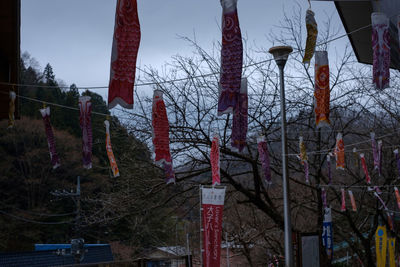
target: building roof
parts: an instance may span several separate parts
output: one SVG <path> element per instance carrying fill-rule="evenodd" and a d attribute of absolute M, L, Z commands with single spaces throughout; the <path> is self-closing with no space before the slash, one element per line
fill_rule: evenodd
<path fill-rule="evenodd" d="M 391 68 L 400 69 L 400 60 L 399 37 L 397 27 L 397 15 L 400 14 L 400 0 L 361 1 L 350 1 L 335 1 L 335 5 L 345 29 L 347 33 L 355 54 L 360 63 L 372 64 L 372 39 L 371 14 L 378 11 L 386 14 L 390 19 L 391 58 Z"/>
<path fill-rule="evenodd" d="M 47 250 L 24 252 L 4 253 L 0 253 L 0 266 L 17 267 L 40 267 L 55 266 L 72 265 L 74 264 L 74 260 L 72 255 L 57 255 L 56 249 L 52 250 Z M 102 246 L 88 246 L 82 264 L 89 264 L 94 263 L 109 262 L 113 261 L 113 256 L 109 245 L 104 245 Z M 70 253 L 69 249 L 66 250 L 67 254 L 71 254 Z"/>
<path fill-rule="evenodd" d="M 181 246 L 171 246 L 167 247 L 157 247 L 156 249 L 172 255 L 175 256 L 184 256 L 188 255 L 186 251 L 186 248 Z M 190 255 L 190 252 L 189 253 Z"/>

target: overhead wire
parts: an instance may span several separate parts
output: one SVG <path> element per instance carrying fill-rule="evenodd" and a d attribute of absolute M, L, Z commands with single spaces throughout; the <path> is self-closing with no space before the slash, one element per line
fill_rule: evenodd
<path fill-rule="evenodd" d="M 0 214 L 1 213 L 5 215 L 13 218 L 19 220 L 26 222 L 38 224 L 49 225 L 54 225 L 67 224 L 71 224 L 75 222 L 75 220 L 66 221 L 56 222 L 45 222 L 33 220 L 25 218 L 15 215 L 8 213 L 2 210 L 0 210 Z"/>

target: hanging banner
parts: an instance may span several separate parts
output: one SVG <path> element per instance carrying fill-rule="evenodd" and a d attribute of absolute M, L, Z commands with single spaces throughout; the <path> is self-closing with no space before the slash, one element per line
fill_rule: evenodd
<path fill-rule="evenodd" d="M 309 173 L 308 158 L 306 150 L 306 147 L 302 136 L 300 136 L 299 139 L 299 147 L 300 151 L 299 158 L 304 168 L 305 176 L 306 183 L 309 183 Z"/>
<path fill-rule="evenodd" d="M 387 237 L 386 226 L 378 226 L 375 235 L 375 243 L 376 253 L 377 263 L 377 267 L 385 267 L 387 252 L 386 253 L 387 247 Z"/>
<path fill-rule="evenodd" d="M 329 260 L 333 260 L 333 229 L 332 225 L 331 208 L 327 207 L 324 210 L 323 230 L 322 233 L 322 243 L 326 250 L 327 255 Z"/>
<path fill-rule="evenodd" d="M 201 188 L 202 204 L 202 216 L 203 238 L 203 267 L 220 267 L 221 244 L 222 222 L 224 204 L 225 192 L 225 188 L 220 189 L 214 188 Z"/>
<path fill-rule="evenodd" d="M 246 144 L 246 140 L 248 127 L 248 99 L 247 78 L 243 78 L 241 81 L 241 85 L 240 92 L 237 104 L 233 112 L 232 132 L 231 141 L 231 146 L 236 149 L 240 152 L 242 151 Z"/>
<path fill-rule="evenodd" d="M 400 195 L 399 191 L 397 187 L 394 187 L 395 194 L 396 198 L 397 205 L 400 211 Z"/>
<path fill-rule="evenodd" d="M 331 153 L 328 153 L 327 157 L 328 173 L 328 184 L 329 186 L 332 182 L 332 177 L 331 162 Z"/>
<path fill-rule="evenodd" d="M 395 244 L 396 238 L 389 238 L 388 241 L 389 258 L 389 267 L 396 267 L 395 260 Z"/>
<path fill-rule="evenodd" d="M 152 117 L 153 139 L 152 139 L 154 147 L 155 157 L 155 162 L 161 166 L 164 170 L 166 175 L 166 184 L 175 183 L 175 175 L 173 171 L 172 158 L 171 158 L 169 142 L 169 124 L 165 104 L 163 100 L 163 92 L 159 90 L 155 90 L 153 96 Z"/>
<path fill-rule="evenodd" d="M 211 166 L 212 174 L 212 185 L 220 185 L 220 157 L 219 138 L 218 133 L 214 133 L 213 136 L 210 157 Z"/>
<path fill-rule="evenodd" d="M 14 127 L 15 123 L 15 105 L 16 93 L 14 91 L 10 91 L 9 94 L 9 100 L 10 98 L 9 105 L 9 113 L 8 118 L 9 116 L 8 125 L 8 129 Z"/>
<path fill-rule="evenodd" d="M 47 139 L 51 162 L 52 165 L 54 170 L 60 166 L 60 161 L 57 152 L 56 153 L 55 139 L 53 131 L 50 120 L 50 106 L 39 110 L 42 116 L 45 128 L 45 131 Z"/>
<path fill-rule="evenodd" d="M 110 78 L 108 96 L 108 104 L 109 110 L 118 104 L 125 108 L 129 109 L 133 109 L 133 90 L 135 79 L 137 56 L 140 42 L 141 34 L 136 0 L 117 0 L 112 49 L 110 73 Z"/>
<path fill-rule="evenodd" d="M 303 64 L 304 64 L 308 67 L 310 63 L 310 61 L 313 56 L 315 50 L 318 32 L 318 29 L 316 21 L 314 12 L 310 9 L 309 8 L 306 12 L 306 16 L 305 18 L 307 31 L 307 35 L 305 51 L 303 59 Z"/>
<path fill-rule="evenodd" d="M 352 209 L 355 213 L 357 210 L 356 202 L 353 194 L 351 190 L 348 190 L 349 197 L 351 202 L 352 208 Z"/>
<path fill-rule="evenodd" d="M 272 179 L 270 167 L 270 161 L 269 152 L 267 147 L 267 143 L 265 139 L 265 136 L 261 136 L 257 138 L 258 146 L 258 151 L 260 160 L 262 165 L 262 169 L 264 176 L 265 179 L 268 185 L 272 183 Z"/>
<path fill-rule="evenodd" d="M 338 133 L 336 139 L 336 144 L 334 152 L 335 153 L 336 161 L 336 169 L 339 169 L 344 170 L 345 166 L 345 160 L 344 143 L 342 133 Z"/>
<path fill-rule="evenodd" d="M 82 132 L 82 142 L 83 164 L 84 169 L 92 169 L 92 137 L 91 114 L 92 109 L 91 104 L 91 96 L 79 96 L 80 119 L 80 125 Z"/>
<path fill-rule="evenodd" d="M 320 128 L 324 126 L 330 126 L 329 113 L 330 115 L 330 96 L 329 73 L 329 68 L 328 55 L 327 51 L 315 51 L 315 88 L 314 93 L 315 109 L 314 107 L 317 128 Z"/>
<path fill-rule="evenodd" d="M 221 60 L 220 83 L 220 88 L 218 106 L 218 115 L 229 113 L 233 113 L 233 111 L 237 106 L 240 90 L 243 59 L 243 48 L 242 39 L 237 10 L 237 0 L 221 0 L 221 4 L 223 9 L 222 22 L 222 41 Z"/>
<path fill-rule="evenodd" d="M 375 138 L 375 133 L 373 132 L 370 133 L 371 138 L 371 142 L 373 155 L 374 165 L 374 169 L 378 169 L 379 165 L 379 157 L 378 153 L 377 144 Z"/>
<path fill-rule="evenodd" d="M 378 173 L 380 177 L 382 174 L 382 168 L 383 154 L 382 150 L 383 146 L 382 140 L 379 140 L 378 143 Z"/>
<path fill-rule="evenodd" d="M 322 188 L 321 193 L 321 197 L 323 205 L 323 208 L 326 208 L 327 206 L 327 201 L 326 192 L 325 188 Z"/>
<path fill-rule="evenodd" d="M 371 179 L 368 172 L 368 168 L 365 160 L 364 153 L 360 153 L 361 163 L 365 176 L 366 182 L 367 184 L 371 184 Z"/>
<path fill-rule="evenodd" d="M 110 124 L 108 120 L 105 120 L 104 123 L 106 130 L 106 148 L 107 154 L 110 164 L 111 169 L 114 177 L 118 177 L 119 175 L 119 171 L 114 155 L 112 150 L 110 134 L 110 129 L 109 131 Z"/>
<path fill-rule="evenodd" d="M 346 211 L 346 207 L 345 196 L 345 189 L 342 188 L 341 191 L 341 210 L 342 212 Z"/>
<path fill-rule="evenodd" d="M 398 149 L 395 149 L 394 152 L 396 160 L 396 163 L 398 171 L 398 178 L 400 178 L 400 158 Z"/>
<path fill-rule="evenodd" d="M 371 14 L 372 26 L 372 38 L 373 60 L 373 82 L 376 89 L 383 89 L 389 87 L 390 73 L 390 45 L 389 22 L 389 18 L 383 13 L 375 12 Z"/>

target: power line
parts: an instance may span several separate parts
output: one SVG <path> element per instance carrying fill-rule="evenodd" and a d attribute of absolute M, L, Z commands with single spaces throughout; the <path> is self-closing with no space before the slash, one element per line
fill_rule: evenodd
<path fill-rule="evenodd" d="M 1 213 L 5 215 L 13 218 L 19 220 L 26 222 L 38 224 L 49 225 L 55 225 L 66 224 L 70 224 L 74 222 L 75 220 L 66 221 L 58 222 L 44 222 L 33 220 L 32 220 L 15 215 L 8 213 L 2 210 L 0 210 L 0 214 Z"/>

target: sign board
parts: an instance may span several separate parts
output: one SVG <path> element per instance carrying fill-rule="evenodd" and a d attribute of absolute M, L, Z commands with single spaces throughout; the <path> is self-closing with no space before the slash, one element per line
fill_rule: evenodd
<path fill-rule="evenodd" d="M 320 267 L 319 248 L 319 236 L 317 235 L 303 235 L 301 238 L 301 245 L 302 249 L 301 253 L 302 257 L 302 266 L 305 267 Z"/>

